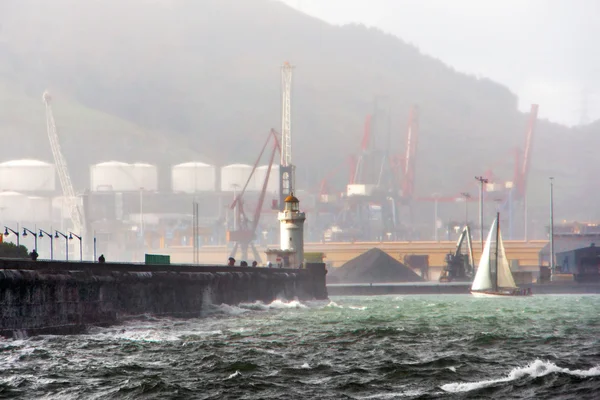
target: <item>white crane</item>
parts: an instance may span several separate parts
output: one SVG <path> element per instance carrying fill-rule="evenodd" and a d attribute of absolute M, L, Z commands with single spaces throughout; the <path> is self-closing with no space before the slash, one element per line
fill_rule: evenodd
<path fill-rule="evenodd" d="M 85 233 L 82 212 L 79 206 L 73 185 L 69 173 L 66 161 L 62 153 L 61 148 L 51 105 L 52 98 L 48 91 L 43 92 L 43 101 L 45 105 L 47 130 L 55 164 L 63 193 L 65 204 L 68 209 L 72 223 L 72 232 L 77 234 L 83 238 Z"/>
<path fill-rule="evenodd" d="M 281 145 L 282 149 L 281 154 L 281 166 L 288 166 L 292 165 L 292 152 L 291 129 L 291 96 L 292 76 L 293 66 L 286 62 L 281 68 L 282 72 L 281 76 L 282 80 L 282 136 Z"/>
<path fill-rule="evenodd" d="M 291 101 L 292 79 L 292 72 L 294 67 L 287 62 L 285 62 L 281 69 L 282 99 L 282 127 L 280 175 L 280 209 L 283 209 L 284 200 L 295 188 L 295 168 L 292 162 L 292 148 L 291 125 Z"/>

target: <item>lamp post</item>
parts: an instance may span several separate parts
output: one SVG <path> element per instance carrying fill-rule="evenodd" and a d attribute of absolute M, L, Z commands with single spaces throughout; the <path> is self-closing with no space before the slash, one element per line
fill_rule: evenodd
<path fill-rule="evenodd" d="M 18 248 L 20 245 L 20 237 L 19 228 L 17 224 L 17 231 L 11 229 L 6 226 L 5 227 L 4 237 L 9 235 L 9 231 L 13 233 L 16 237 L 17 238 L 16 243 Z"/>
<path fill-rule="evenodd" d="M 465 199 L 465 226 L 468 226 L 468 199 L 472 198 L 470 194 L 466 192 L 462 192 L 461 194 Z"/>
<path fill-rule="evenodd" d="M 73 240 L 73 237 L 77 238 L 79 240 L 80 260 L 81 262 L 82 260 L 82 237 L 74 233 L 70 232 L 69 233 L 69 240 Z"/>
<path fill-rule="evenodd" d="M 142 242 L 142 248 L 143 250 L 145 244 L 144 231 L 144 227 L 143 206 L 143 194 L 144 188 L 140 187 L 139 197 L 140 207 L 140 234 Z"/>
<path fill-rule="evenodd" d="M 38 237 L 36 233 L 24 227 L 22 236 L 25 237 L 30 233 L 34 238 L 34 249 L 37 253 L 37 241 Z"/>
<path fill-rule="evenodd" d="M 438 199 L 439 195 L 436 193 L 432 196 L 434 196 L 434 241 L 438 242 L 439 237 L 438 236 Z"/>
<path fill-rule="evenodd" d="M 484 244 L 483 241 L 483 192 L 484 194 L 483 187 L 484 183 L 488 183 L 488 179 L 481 176 L 476 176 L 475 178 L 480 184 L 479 205 L 480 217 L 479 215 L 480 231 L 480 238 L 481 248 L 483 252 L 483 249 Z"/>
<path fill-rule="evenodd" d="M 65 252 L 66 250 L 65 256 L 65 260 L 68 261 L 68 250 L 69 236 L 57 230 L 55 230 L 55 234 L 54 238 L 59 239 L 59 233 L 65 240 Z"/>
<path fill-rule="evenodd" d="M 53 239 L 54 239 L 53 235 L 50 234 L 41 229 L 39 229 L 39 233 L 38 237 L 41 238 L 43 238 L 45 233 L 50 239 L 51 261 L 52 259 L 53 261 Z"/>
<path fill-rule="evenodd" d="M 550 264 L 551 280 L 553 279 L 555 271 L 555 264 L 554 260 L 555 256 L 554 245 L 554 223 L 553 200 L 553 182 L 554 178 L 550 176 L 550 235 Z"/>

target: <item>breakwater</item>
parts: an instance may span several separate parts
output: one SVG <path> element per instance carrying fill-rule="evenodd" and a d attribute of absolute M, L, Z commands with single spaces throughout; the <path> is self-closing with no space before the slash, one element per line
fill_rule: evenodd
<path fill-rule="evenodd" d="M 180 265 L 147 265 L 135 264 L 40 261 L 0 259 L 0 336 L 75 333 L 82 332 L 90 325 L 111 325 L 126 317 L 145 314 L 181 317 L 201 317 L 203 308 L 209 304 L 234 304 L 259 301 L 267 303 L 277 299 L 327 299 L 325 264 L 307 264 L 306 269 L 275 269 L 240 267 Z"/>

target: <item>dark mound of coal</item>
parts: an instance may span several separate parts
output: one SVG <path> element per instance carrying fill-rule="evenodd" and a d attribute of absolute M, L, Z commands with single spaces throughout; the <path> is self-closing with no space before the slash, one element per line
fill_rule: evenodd
<path fill-rule="evenodd" d="M 327 278 L 328 283 L 382 283 L 405 282 L 420 282 L 424 280 L 407 266 L 396 260 L 383 251 L 377 248 L 373 248 L 337 268 L 330 268 Z"/>

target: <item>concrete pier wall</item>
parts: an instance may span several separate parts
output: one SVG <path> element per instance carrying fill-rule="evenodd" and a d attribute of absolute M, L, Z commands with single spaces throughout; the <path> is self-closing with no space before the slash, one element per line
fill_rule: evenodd
<path fill-rule="evenodd" d="M 325 264 L 308 264 L 306 269 L 275 269 L 217 266 L 167 265 L 153 265 L 77 263 L 0 259 L 0 336 L 73 333 L 82 332 L 88 325 L 108 325 L 116 323 L 123 317 L 145 314 L 185 317 L 200 316 L 208 304 L 234 304 L 259 301 L 267 303 L 277 299 L 293 299 L 306 300 L 327 298 Z"/>

